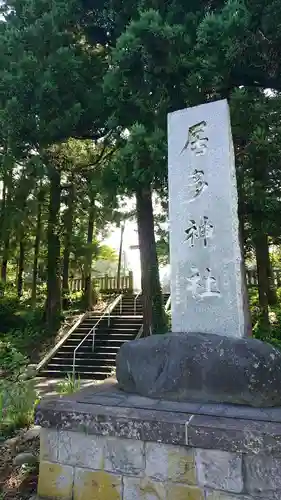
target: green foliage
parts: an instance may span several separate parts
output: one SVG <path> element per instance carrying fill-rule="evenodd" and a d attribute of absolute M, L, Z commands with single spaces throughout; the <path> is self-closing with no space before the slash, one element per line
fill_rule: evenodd
<path fill-rule="evenodd" d="M 57 390 L 59 394 L 64 395 L 68 394 L 72 394 L 80 390 L 81 386 L 80 378 L 73 376 L 73 374 L 67 374 L 66 378 L 61 382 L 57 384 Z"/>
<path fill-rule="evenodd" d="M 32 356 L 32 351 L 38 349 L 38 345 L 41 345 L 47 338 L 46 332 L 43 328 L 42 325 L 34 323 L 33 326 L 29 326 L 22 329 L 14 329 L 9 331 L 4 337 L 5 341 L 7 341 L 14 345 L 21 353 L 25 353 L 30 356 Z"/>
<path fill-rule="evenodd" d="M 107 245 L 100 245 L 98 249 L 97 258 L 97 259 L 106 260 L 113 262 L 116 262 L 118 259 L 118 255 L 115 249 L 112 248 Z"/>
<path fill-rule="evenodd" d="M 29 426 L 32 424 L 34 417 L 34 410 L 37 403 L 38 399 L 34 386 L 34 381 L 25 381 L 20 379 L 10 380 L 4 379 L 0 381 L 0 437 L 4 435 L 8 435 L 18 429 Z"/>
<path fill-rule="evenodd" d="M 13 293 L 1 298 L 0 301 L 0 369 L 13 375 L 19 374 L 22 370 L 30 361 L 38 361 L 38 348 L 43 348 L 48 342 L 48 338 L 43 320 L 43 308 L 42 306 L 35 309 L 31 309 L 29 300 L 19 300 Z"/>
<path fill-rule="evenodd" d="M 20 372 L 23 367 L 27 364 L 27 360 L 25 356 L 20 352 L 9 342 L 5 342 L 0 340 L 0 363 L 1 369 L 5 373 L 12 374 L 15 372 Z"/>
<path fill-rule="evenodd" d="M 279 1 L 217 0 L 138 1 L 99 0 L 93 9 L 92 3 L 60 0 L 5 0 L 0 4 L 5 19 L 0 21 L 1 72 L 0 107 L 0 178 L 3 183 L 0 207 L 0 250 L 3 276 L 8 260 L 8 280 L 18 281 L 18 294 L 23 297 L 25 307 L 29 308 L 27 299 L 20 287 L 23 268 L 32 276 L 35 259 L 43 281 L 48 276 L 48 298 L 46 312 L 53 306 L 55 319 L 61 303 L 59 280 L 62 266 L 75 275 L 90 277 L 92 261 L 102 254 L 98 234 L 107 232 L 107 224 L 117 218 L 115 198 L 116 193 L 135 195 L 142 186 L 164 191 L 167 180 L 167 145 L 166 122 L 167 112 L 223 97 L 229 98 L 236 156 L 239 196 L 239 214 L 243 234 L 245 253 L 252 255 L 254 249 L 258 255 L 258 237 L 263 235 L 276 245 L 280 245 L 281 210 L 280 197 L 281 174 L 280 163 L 281 128 L 279 119 L 281 108 L 281 10 Z M 36 342 L 45 334 L 40 317 L 27 319 L 22 310 L 23 303 L 12 297 L 8 286 L 0 283 L 0 328 L 6 342 L 23 352 L 29 342 Z M 160 227 L 158 233 L 157 252 L 162 264 L 168 260 L 168 236 Z M 259 306 L 257 296 L 251 298 L 255 335 L 262 337 Z M 39 286 L 33 307 L 42 306 L 46 296 L 44 286 Z M 76 308 L 78 297 L 65 297 L 65 302 Z M 52 172 L 57 178 L 55 193 L 51 190 Z M 40 239 L 37 260 L 34 255 L 36 237 Z M 56 201 L 56 210 L 52 215 L 52 195 Z M 268 87 L 274 90 L 270 95 L 263 93 Z"/>
<path fill-rule="evenodd" d="M 23 374 L 28 361 L 26 357 L 10 342 L 6 340 L 0 340 L 0 363 L 2 374 L 0 378 L 0 437 L 9 434 L 18 429 L 29 426 L 33 420 L 34 409 L 37 399 L 37 395 L 34 386 L 34 380 L 25 380 Z"/>
<path fill-rule="evenodd" d="M 230 0 L 222 3 L 222 8 L 217 10 L 203 18 L 197 30 L 197 44 L 195 52 L 195 71 L 198 78 L 193 81 L 200 82 L 200 87 L 212 92 L 219 91 L 241 86 L 268 88 L 280 90 L 280 3 L 275 1 L 258 2 L 239 0 Z"/>
<path fill-rule="evenodd" d="M 103 68 L 102 49 L 90 50 L 79 34 L 79 25 L 80 17 L 79 6 L 76 1 L 55 0 L 57 2 L 47 2 L 43 0 L 29 0 L 23 5 L 19 2 L 5 1 L 3 9 L 6 10 L 6 28 L 3 32 L 1 43 L 4 51 L 8 50 L 9 58 L 3 60 L 5 70 L 3 82 L 7 87 L 4 118 L 10 133 L 10 139 L 16 144 L 28 139 L 30 144 L 48 145 L 72 136 L 95 135 L 100 125 L 99 121 L 103 114 L 101 94 L 101 80 Z M 8 12 L 12 6 L 12 13 Z M 14 67 L 10 72 L 10 65 Z"/>
<path fill-rule="evenodd" d="M 270 324 L 270 328 L 265 328 L 262 320 L 261 315 L 259 304 L 258 290 L 255 288 L 251 288 L 249 291 L 249 295 L 251 315 L 253 330 L 253 336 L 258 339 L 264 341 L 268 342 L 272 344 L 277 348 L 281 349 L 281 288 L 277 289 L 278 305 L 270 307 L 269 316 Z"/>
<path fill-rule="evenodd" d="M 21 319 L 18 317 L 19 301 L 16 297 L 9 297 L 1 297 L 0 302 L 0 324 L 1 332 L 5 332 L 12 328 L 14 328 L 21 323 Z"/>

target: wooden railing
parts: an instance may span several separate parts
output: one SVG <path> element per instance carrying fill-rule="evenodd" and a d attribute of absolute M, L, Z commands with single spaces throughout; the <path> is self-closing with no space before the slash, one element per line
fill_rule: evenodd
<path fill-rule="evenodd" d="M 258 270 L 255 269 L 251 270 L 246 270 L 246 278 L 248 287 L 257 287 L 258 285 L 258 276 L 257 271 Z M 280 287 L 281 285 L 281 270 L 277 269 L 273 269 L 273 281 L 276 287 Z"/>
<path fill-rule="evenodd" d="M 98 278 L 94 278 L 92 281 L 94 287 L 98 288 L 101 292 L 116 291 L 133 291 L 133 273 L 129 272 L 128 276 L 120 276 L 120 287 L 116 286 L 118 285 L 117 281 L 117 277 L 111 277 L 107 275 Z M 85 285 L 83 278 L 74 278 L 69 280 L 69 286 L 70 292 L 74 292 L 83 290 Z"/>
<path fill-rule="evenodd" d="M 111 277 L 107 275 L 97 278 L 93 278 L 93 285 L 99 289 L 103 292 L 124 290 L 131 291 L 133 290 L 133 273 L 131 272 L 126 276 L 120 276 L 120 290 L 117 289 L 117 277 Z M 246 272 L 246 279 L 248 287 L 258 287 L 258 280 L 257 269 L 248 270 Z M 71 292 L 80 291 L 84 289 L 84 280 L 80 278 L 69 279 L 69 287 Z M 273 277 L 274 283 L 276 287 L 281 287 L 281 270 L 277 269 L 273 269 Z"/>
<path fill-rule="evenodd" d="M 133 291 L 133 273 L 129 272 L 128 276 L 120 276 L 120 287 L 117 287 L 117 277 L 111 277 L 107 275 L 97 278 L 92 279 L 93 285 L 97 288 L 102 292 L 108 292 L 129 291 Z M 258 277 L 256 269 L 246 269 L 246 281 L 248 287 L 258 287 Z M 83 278 L 71 278 L 69 281 L 69 288 L 70 292 L 80 291 L 84 290 L 85 284 Z M 281 287 L 281 269 L 273 269 L 273 280 L 276 287 Z M 25 281 L 25 289 L 31 288 L 31 283 Z"/>

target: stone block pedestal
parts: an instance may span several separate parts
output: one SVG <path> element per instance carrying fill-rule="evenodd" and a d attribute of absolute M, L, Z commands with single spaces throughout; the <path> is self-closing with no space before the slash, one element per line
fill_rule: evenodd
<path fill-rule="evenodd" d="M 42 401 L 36 410 L 36 423 L 42 426 L 38 493 L 39 499 L 60 500 L 260 500 L 281 499 L 281 409 L 258 409 L 226 405 L 208 405 L 160 401 L 126 394 L 118 390 L 116 382 L 112 381 L 88 388 L 71 397 L 48 399 Z"/>

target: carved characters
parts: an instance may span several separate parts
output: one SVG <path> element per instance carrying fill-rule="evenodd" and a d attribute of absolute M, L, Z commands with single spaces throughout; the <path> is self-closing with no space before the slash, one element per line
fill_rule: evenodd
<path fill-rule="evenodd" d="M 188 201 L 188 203 L 195 201 L 203 192 L 207 189 L 208 185 L 204 178 L 204 171 L 195 169 L 193 173 L 190 177 L 190 183 L 188 186 L 191 197 Z"/>
<path fill-rule="evenodd" d="M 209 238 L 212 238 L 214 229 L 214 227 L 210 222 L 208 217 L 204 216 L 201 220 L 199 225 L 196 224 L 195 220 L 190 220 L 190 225 L 186 231 L 185 232 L 187 236 L 185 241 L 189 241 L 191 247 L 194 247 L 195 241 L 197 239 L 203 239 L 204 248 L 205 247 L 207 247 L 207 243 Z"/>
<path fill-rule="evenodd" d="M 191 293 L 192 297 L 200 300 L 211 297 L 220 297 L 221 293 L 217 284 L 217 279 L 213 276 L 210 268 L 205 266 L 205 271 L 202 275 L 196 266 L 191 266 L 191 274 L 187 279 L 187 290 Z M 206 135 L 205 130 L 207 125 L 207 121 L 202 121 L 188 128 L 188 138 L 180 154 L 182 154 L 189 149 L 194 156 L 195 154 L 196 165 L 203 160 L 198 157 L 204 156 L 208 148 L 208 143 L 209 139 Z M 195 247 L 197 239 L 203 241 L 203 248 L 207 249 L 209 240 L 213 237 L 214 231 L 214 226 L 206 215 L 203 215 L 199 221 L 190 216 L 188 228 L 185 230 L 186 240 L 191 248 Z M 195 168 L 189 177 L 188 190 L 188 199 L 186 203 L 196 202 L 201 195 L 208 189 L 208 182 L 206 182 L 204 170 Z"/>
<path fill-rule="evenodd" d="M 196 156 L 201 156 L 206 154 L 208 143 L 208 137 L 204 137 L 205 130 L 207 123 L 204 121 L 202 121 L 190 127 L 189 127 L 187 140 L 181 152 L 181 154 L 190 147 L 191 151 L 193 151 Z"/>
<path fill-rule="evenodd" d="M 217 286 L 217 282 L 216 277 L 212 276 L 210 268 L 206 268 L 205 275 L 202 277 L 198 268 L 192 265 L 191 270 L 191 276 L 187 280 L 188 283 L 187 290 L 191 292 L 193 298 L 220 297 L 221 293 Z"/>

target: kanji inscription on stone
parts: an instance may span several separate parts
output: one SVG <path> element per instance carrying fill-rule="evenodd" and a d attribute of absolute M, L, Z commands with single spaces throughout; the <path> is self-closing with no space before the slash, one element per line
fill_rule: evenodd
<path fill-rule="evenodd" d="M 168 121 L 169 165 L 169 206 L 172 315 L 172 332 L 200 332 L 242 337 L 249 332 L 249 318 L 243 268 L 243 263 L 239 240 L 238 208 L 236 178 L 229 111 L 227 101 L 222 100 L 182 110 L 169 114 Z"/>
<path fill-rule="evenodd" d="M 188 128 L 188 137 L 183 148 L 181 152 L 182 153 L 190 147 L 191 151 L 195 152 L 196 155 L 200 156 L 205 154 L 207 150 L 209 138 L 204 136 L 207 124 L 204 120 L 199 123 L 197 123 Z"/>
<path fill-rule="evenodd" d="M 198 225 L 195 220 L 189 220 L 189 227 L 185 230 L 186 236 L 186 240 L 189 241 L 191 247 L 194 247 L 196 240 L 199 239 L 203 240 L 204 247 L 207 247 L 208 239 L 213 237 L 214 227 L 209 220 L 209 219 L 206 215 L 201 219 Z"/>
<path fill-rule="evenodd" d="M 204 175 L 204 171 L 195 169 L 190 176 L 188 185 L 189 191 L 187 199 L 188 204 L 189 203 L 194 201 L 200 196 L 201 196 L 208 187 L 208 183 L 205 180 Z"/>

